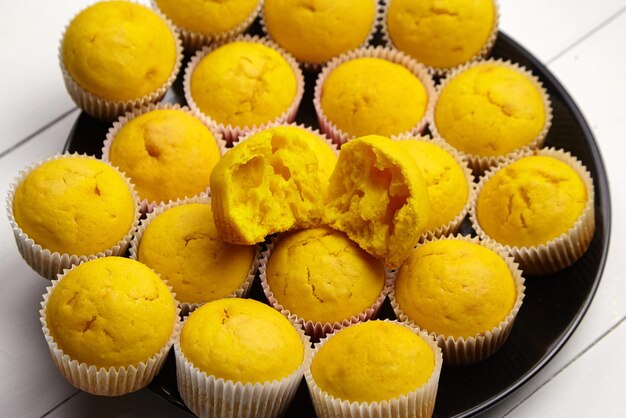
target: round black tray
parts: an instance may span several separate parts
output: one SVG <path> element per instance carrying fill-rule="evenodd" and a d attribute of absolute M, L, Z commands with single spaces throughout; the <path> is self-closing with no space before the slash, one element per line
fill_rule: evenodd
<path fill-rule="evenodd" d="M 610 226 L 610 205 L 608 184 L 605 169 L 596 143 L 588 126 L 573 100 L 546 67 L 507 35 L 500 33 L 493 49 L 492 57 L 504 58 L 523 65 L 539 77 L 551 97 L 554 115 L 552 126 L 546 140 L 546 145 L 565 149 L 581 160 L 590 171 L 595 185 L 595 205 L 596 231 L 588 252 L 571 267 L 558 273 L 540 277 L 527 277 L 525 299 L 508 340 L 494 356 L 476 365 L 461 367 L 444 367 L 441 375 L 434 417 L 470 416 L 484 410 L 505 398 L 522 385 L 548 363 L 569 338 L 589 307 L 601 277 L 608 250 Z M 103 141 L 110 124 L 95 120 L 83 112 L 77 120 L 68 138 L 65 150 L 99 156 Z M 184 410 L 188 411 L 177 391 L 173 352 L 170 352 L 162 371 L 149 386 L 158 395 Z M 317 128 L 317 122 L 312 102 L 316 73 L 305 73 L 306 89 L 296 120 Z M 315 413 L 305 384 L 303 380 L 286 415 L 290 417 L 314 417 Z M 169 102 L 185 103 L 182 91 L 182 76 L 179 77 L 164 99 Z M 253 285 L 251 297 L 266 302 L 257 277 Z M 396 319 L 387 299 L 378 317 Z"/>

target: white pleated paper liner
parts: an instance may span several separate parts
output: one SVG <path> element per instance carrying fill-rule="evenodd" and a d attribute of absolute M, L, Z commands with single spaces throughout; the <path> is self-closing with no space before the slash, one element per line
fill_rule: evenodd
<path fill-rule="evenodd" d="M 131 259 L 138 260 L 138 252 L 144 232 L 151 222 L 158 216 L 167 210 L 178 206 L 195 203 L 211 205 L 211 198 L 207 195 L 201 195 L 196 197 L 180 199 L 173 202 L 156 206 L 153 211 L 147 214 L 146 218 L 142 219 L 135 235 L 131 241 L 129 250 Z M 249 293 L 259 265 L 261 256 L 260 243 L 255 246 L 255 254 L 246 277 L 243 277 L 241 285 L 231 293 L 221 296 L 225 298 L 232 297 L 247 298 Z M 181 315 L 184 316 L 198 308 L 203 303 L 191 303 L 179 298 Z"/>
<path fill-rule="evenodd" d="M 60 41 L 58 51 L 58 57 L 65 85 L 68 92 L 75 104 L 84 111 L 93 117 L 107 121 L 112 121 L 135 108 L 158 102 L 162 99 L 175 80 L 181 68 L 183 56 L 183 50 L 182 43 L 174 26 L 171 21 L 158 11 L 149 9 L 158 15 L 167 25 L 173 35 L 176 51 L 176 58 L 174 66 L 170 75 L 163 85 L 154 91 L 142 97 L 133 100 L 121 101 L 108 100 L 98 96 L 82 88 L 73 78 L 66 68 L 63 61 L 62 54 L 63 39 L 67 30 L 69 23 L 66 26 Z M 144 7 L 141 3 L 134 2 Z M 80 12 L 73 16 L 76 17 Z"/>
<path fill-rule="evenodd" d="M 221 156 L 226 152 L 226 143 L 219 132 L 215 128 L 215 126 L 207 124 L 206 121 L 200 118 L 186 106 L 182 106 L 178 104 L 164 103 L 152 104 L 133 109 L 117 119 L 109 129 L 105 138 L 102 149 L 102 160 L 110 164 L 110 152 L 114 141 L 121 129 L 129 122 L 139 116 L 157 110 L 179 110 L 192 116 L 202 122 L 207 128 L 215 139 Z M 141 211 L 143 214 L 150 213 L 156 206 L 173 202 L 173 199 L 166 202 L 149 201 L 145 198 L 141 198 Z M 210 194 L 210 189 L 208 184 L 204 190 L 200 190 L 195 196 L 203 194 Z M 180 196 L 179 199 L 182 199 L 194 196 Z"/>
<path fill-rule="evenodd" d="M 434 105 L 435 95 L 435 88 L 433 78 L 427 69 L 422 65 L 409 56 L 395 49 L 380 47 L 363 48 L 351 51 L 329 61 L 319 74 L 316 81 L 313 101 L 319 124 L 320 130 L 330 137 L 333 141 L 340 145 L 356 137 L 338 128 L 328 117 L 324 112 L 321 104 L 321 100 L 324 84 L 331 72 L 343 63 L 356 59 L 363 58 L 377 58 L 386 60 L 403 66 L 415 76 L 419 79 L 425 90 L 428 99 L 425 114 L 411 129 L 404 132 L 399 132 L 392 136 L 411 135 L 420 135 L 426 128 L 428 121 L 428 109 Z"/>
<path fill-rule="evenodd" d="M 438 334 L 429 331 L 413 321 L 402 309 L 395 296 L 395 286 L 391 291 L 389 296 L 393 310 L 399 320 L 413 325 L 432 336 L 437 342 L 443 353 L 444 364 L 453 366 L 474 364 L 483 360 L 494 354 L 506 341 L 514 324 L 515 319 L 522 305 L 525 295 L 525 280 L 515 260 L 504 251 L 500 246 L 481 240 L 477 237 L 471 238 L 467 236 L 456 235 L 455 236 L 435 238 L 417 246 L 425 245 L 429 242 L 444 240 L 461 240 L 478 244 L 498 254 L 505 262 L 515 282 L 516 294 L 516 301 L 507 316 L 496 326 L 479 334 L 469 337 L 455 337 Z"/>
<path fill-rule="evenodd" d="M 257 4 L 250 14 L 240 23 L 227 31 L 213 34 L 207 34 L 185 29 L 182 25 L 177 24 L 172 21 L 172 24 L 180 35 L 185 51 L 192 52 L 201 48 L 214 42 L 222 42 L 233 38 L 246 31 L 251 25 L 260 12 L 263 6 L 264 0 L 258 0 Z M 151 0 L 151 4 L 154 9 L 167 16 L 159 7 L 155 0 Z"/>
<path fill-rule="evenodd" d="M 310 340 L 298 326 L 292 323 L 301 338 L 304 350 L 303 360 L 299 367 L 289 375 L 281 379 L 260 383 L 251 383 L 235 382 L 207 374 L 196 367 L 185 356 L 181 349 L 180 340 L 176 341 L 174 345 L 176 362 L 176 371 L 178 390 L 186 406 L 195 414 L 200 417 L 222 417 L 237 418 L 256 417 L 261 418 L 281 416 L 290 404 L 301 381 L 304 371 L 309 368 L 313 355 Z M 183 326 L 186 321 L 188 317 L 183 322 Z"/>
<path fill-rule="evenodd" d="M 451 68 L 442 68 L 431 66 L 426 66 L 431 73 L 437 78 L 444 77 L 453 72 L 462 66 L 483 60 L 489 56 L 497 38 L 500 18 L 500 8 L 497 1 L 493 0 L 494 10 L 495 14 L 494 21 L 490 34 L 486 42 L 478 52 L 467 61 Z M 387 21 L 389 5 L 392 0 L 380 0 L 384 3 L 383 8 L 381 22 L 380 21 L 382 37 L 386 45 L 401 50 L 394 43 L 389 33 Z"/>
<path fill-rule="evenodd" d="M 546 148 L 539 150 L 529 150 L 520 153 L 504 161 L 484 174 L 478 184 L 476 197 L 470 208 L 470 218 L 473 228 L 482 240 L 502 246 L 505 251 L 512 255 L 525 273 L 533 275 L 541 275 L 553 273 L 569 267 L 587 251 L 595 233 L 595 212 L 594 203 L 595 195 L 593 181 L 589 172 L 583 164 L 568 152 L 553 148 Z M 538 155 L 552 157 L 570 166 L 577 174 L 583 182 L 587 191 L 587 199 L 582 213 L 568 231 L 543 244 L 529 247 L 520 247 L 501 244 L 489 236 L 481 227 L 477 217 L 476 210 L 477 202 L 483 187 L 493 176 L 497 172 L 521 158 L 533 155 Z"/>
<path fill-rule="evenodd" d="M 19 186 L 33 170 L 50 161 L 70 157 L 75 157 L 101 161 L 96 158 L 75 153 L 65 153 L 50 157 L 42 161 L 32 164 L 21 171 L 10 185 L 6 200 L 7 206 L 7 214 L 19 252 L 28 265 L 43 278 L 53 280 L 64 270 L 87 260 L 109 256 L 120 256 L 124 254 L 139 223 L 140 211 L 139 199 L 130 180 L 116 167 L 112 166 L 124 180 L 130 189 L 134 202 L 134 214 L 133 221 L 127 233 L 115 245 L 94 254 L 64 254 L 44 248 L 25 233 L 21 227 L 16 222 L 13 211 L 13 203 L 16 191 Z"/>
<path fill-rule="evenodd" d="M 432 337 L 409 324 L 396 321 L 384 320 L 404 326 L 422 338 L 434 352 L 435 358 L 434 370 L 428 381 L 415 390 L 399 397 L 379 402 L 352 402 L 333 397 L 318 386 L 313 377 L 309 366 L 305 372 L 305 378 L 317 416 L 321 418 L 332 418 L 339 417 L 346 418 L 415 417 L 428 417 L 432 416 L 435 404 L 440 374 L 443 362 L 441 350 Z M 327 336 L 314 346 L 314 356 L 323 345 L 338 332 Z M 347 363 L 351 359 L 346 359 Z"/>
<path fill-rule="evenodd" d="M 236 141 L 243 134 L 255 130 L 261 130 L 266 128 L 272 124 L 294 121 L 301 102 L 304 91 L 304 77 L 295 59 L 272 41 L 268 39 L 256 36 L 245 35 L 241 35 L 233 39 L 226 40 L 222 42 L 216 42 L 209 46 L 205 46 L 192 57 L 185 69 L 183 81 L 184 97 L 190 108 L 197 116 L 204 120 L 207 125 L 215 127 L 229 145 Z M 250 126 L 234 126 L 229 124 L 225 125 L 216 121 L 209 115 L 204 114 L 196 103 L 191 93 L 191 78 L 194 70 L 204 57 L 219 47 L 232 42 L 251 42 L 258 43 L 275 50 L 285 59 L 291 68 L 296 79 L 296 92 L 292 101 L 286 110 L 275 118 L 264 123 Z"/>
<path fill-rule="evenodd" d="M 74 266 L 70 269 L 65 269 L 63 273 L 59 275 L 58 280 L 53 280 L 51 286 L 47 287 L 41 303 L 40 320 L 45 338 L 52 358 L 58 370 L 67 381 L 80 390 L 96 395 L 107 396 L 118 396 L 136 391 L 148 385 L 158 373 L 163 365 L 168 353 L 174 342 L 178 340 L 181 329 L 180 312 L 175 294 L 171 293 L 176 307 L 172 332 L 168 341 L 159 351 L 149 358 L 142 362 L 124 367 L 98 368 L 94 365 L 90 365 L 72 358 L 59 347 L 52 336 L 48 327 L 46 311 L 49 298 L 58 284 L 70 270 L 77 266 Z"/>
<path fill-rule="evenodd" d="M 277 310 L 291 321 L 301 327 L 313 342 L 317 342 L 326 335 L 335 332 L 348 326 L 369 320 L 376 317 L 387 295 L 391 288 L 394 275 L 390 270 L 385 269 L 385 279 L 383 287 L 377 298 L 373 301 L 371 306 L 364 311 L 338 322 L 323 322 L 308 320 L 303 318 L 283 307 L 274 295 L 267 281 L 267 267 L 273 250 L 280 241 L 280 236 L 275 236 L 270 238 L 266 245 L 266 249 L 262 251 L 259 266 L 259 274 L 263 291 L 270 305 Z"/>
<path fill-rule="evenodd" d="M 507 60 L 497 59 L 490 59 L 483 61 L 475 61 L 456 68 L 447 75 L 436 88 L 435 99 L 429 105 L 427 112 L 427 117 L 431 133 L 445 141 L 447 140 L 438 130 L 435 117 L 436 107 L 442 92 L 453 79 L 462 73 L 477 66 L 487 64 L 494 64 L 514 71 L 525 76 L 533 85 L 541 95 L 544 107 L 545 115 L 545 123 L 539 134 L 526 145 L 516 149 L 504 155 L 496 156 L 484 156 L 466 153 L 450 144 L 456 150 L 467 158 L 470 167 L 476 176 L 483 174 L 486 170 L 499 164 L 518 153 L 541 148 L 543 145 L 552 123 L 553 117 L 553 112 L 550 97 L 547 91 L 539 79 L 531 71 L 520 65 Z"/>

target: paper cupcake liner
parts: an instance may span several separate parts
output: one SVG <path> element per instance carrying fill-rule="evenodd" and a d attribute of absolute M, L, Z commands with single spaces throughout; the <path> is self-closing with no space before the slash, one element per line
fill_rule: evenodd
<path fill-rule="evenodd" d="M 498 165 L 485 173 L 478 183 L 476 196 L 470 208 L 470 218 L 473 228 L 482 240 L 502 246 L 504 251 L 513 256 L 525 273 L 533 275 L 541 275 L 553 273 L 566 268 L 582 257 L 589 247 L 595 232 L 595 212 L 594 203 L 595 195 L 593 181 L 589 172 L 583 164 L 568 152 L 553 147 L 539 150 L 521 152 Z M 529 155 L 539 155 L 553 157 L 568 165 L 576 172 L 583 182 L 587 191 L 587 199 L 583 211 L 569 231 L 541 245 L 528 247 L 520 247 L 501 244 L 489 236 L 481 227 L 478 221 L 476 210 L 477 203 L 480 192 L 486 183 L 498 171 L 518 160 Z"/>
<path fill-rule="evenodd" d="M 58 275 L 58 279 L 52 281 L 51 286 L 47 287 L 41 303 L 40 320 L 45 338 L 52 358 L 58 370 L 67 381 L 80 390 L 96 395 L 107 396 L 117 396 L 136 391 L 148 385 L 160 370 L 170 349 L 179 338 L 181 328 L 180 319 L 180 311 L 174 292 L 172 295 L 176 308 L 173 328 L 169 340 L 161 349 L 146 361 L 124 367 L 98 368 L 94 365 L 90 365 L 72 358 L 62 350 L 54 340 L 47 325 L 47 306 L 50 296 L 60 281 L 64 278 L 66 274 L 77 266 L 73 265 L 71 269 L 64 269 L 63 273 Z"/>
<path fill-rule="evenodd" d="M 374 1 L 375 5 L 375 13 L 371 28 L 367 36 L 359 46 L 343 52 L 342 54 L 358 49 L 365 48 L 372 42 L 377 31 L 378 26 L 381 24 L 383 9 L 381 5 L 376 1 Z M 320 63 L 309 62 L 293 58 L 306 70 L 312 72 L 317 72 L 327 63 L 341 54 L 340 54 L 324 62 Z M 279 44 L 271 35 L 265 22 L 265 17 L 264 15 L 265 9 L 263 8 L 260 14 L 260 23 L 263 31 L 268 37 L 270 39 L 279 45 Z"/>
<path fill-rule="evenodd" d="M 146 113 L 156 110 L 170 109 L 182 111 L 201 121 L 209 130 L 216 140 L 220 154 L 223 155 L 226 149 L 226 143 L 219 132 L 215 128 L 215 126 L 207 124 L 205 120 L 198 118 L 196 114 L 187 107 L 177 104 L 163 103 L 151 104 L 133 109 L 117 119 L 109 129 L 103 144 L 102 151 L 102 160 L 108 163 L 112 164 L 110 160 L 110 152 L 113 142 L 122 128 L 129 122 L 135 118 Z M 173 202 L 171 199 L 166 202 L 149 201 L 145 198 L 141 200 L 141 212 L 145 214 L 150 212 L 158 205 Z M 205 193 L 210 195 L 210 189 L 207 184 L 207 188 L 198 192 L 195 196 Z M 180 199 L 187 197 L 194 197 L 192 196 L 181 196 Z"/>
<path fill-rule="evenodd" d="M 159 215 L 171 208 L 187 204 L 195 203 L 206 204 L 210 205 L 212 199 L 207 195 L 194 196 L 196 197 L 180 199 L 169 203 L 156 206 L 141 222 L 130 244 L 130 258 L 138 261 L 138 256 L 139 246 L 145 230 L 152 221 Z M 260 263 L 261 253 L 260 247 L 257 243 L 254 258 L 247 275 L 237 289 L 227 295 L 222 296 L 225 298 L 235 297 L 242 298 L 246 298 L 250 291 L 257 270 Z M 204 303 L 191 303 L 184 301 L 180 301 L 180 312 L 182 316 L 186 316 Z"/>
<path fill-rule="evenodd" d="M 465 65 L 480 61 L 489 56 L 497 38 L 500 18 L 500 8 L 497 1 L 493 0 L 494 10 L 495 14 L 494 19 L 494 23 L 490 34 L 486 42 L 480 50 L 472 57 L 467 61 L 451 68 L 442 68 L 423 65 L 437 78 L 445 77 L 450 73 Z M 389 33 L 387 23 L 387 17 L 389 5 L 392 0 L 382 0 L 384 4 L 382 14 L 381 22 L 380 23 L 383 42 L 388 45 L 399 50 L 402 50 L 396 46 Z"/>
<path fill-rule="evenodd" d="M 431 377 L 420 388 L 399 397 L 379 402 L 352 402 L 333 397 L 319 387 L 313 378 L 310 367 L 305 371 L 305 377 L 317 417 L 323 418 L 332 418 L 336 417 L 351 418 L 410 417 L 431 417 L 434 409 L 442 363 L 442 351 L 432 337 L 410 324 L 387 320 L 384 321 L 404 326 L 422 338 L 435 353 L 435 365 Z M 329 335 L 316 344 L 314 350 L 314 356 L 324 344 L 337 333 Z"/>
<path fill-rule="evenodd" d="M 263 6 L 264 0 L 258 0 L 257 4 L 252 12 L 238 25 L 224 32 L 213 34 L 206 34 L 188 30 L 177 24 L 172 21 L 172 24 L 180 35 L 182 39 L 182 44 L 186 52 L 193 52 L 201 48 L 214 42 L 222 42 L 232 38 L 246 31 L 251 25 L 259 14 Z M 159 7 L 155 0 L 151 0 L 152 7 L 160 13 L 167 17 L 167 16 Z"/>
<path fill-rule="evenodd" d="M 143 106 L 160 101 L 176 79 L 181 67 L 183 56 L 183 50 L 182 43 L 171 21 L 158 11 L 155 11 L 148 8 L 162 18 L 167 25 L 175 40 L 176 54 L 176 58 L 174 66 L 170 75 L 163 85 L 156 90 L 138 99 L 123 101 L 108 100 L 98 96 L 84 89 L 75 81 L 66 68 L 63 62 L 62 55 L 62 50 L 63 40 L 69 24 L 66 25 L 64 32 L 59 43 L 58 54 L 60 66 L 67 91 L 76 105 L 91 116 L 101 120 L 112 121 L 126 112 L 130 111 L 134 108 Z M 145 5 L 132 1 L 135 3 L 147 8 Z M 73 20 L 80 12 L 71 19 Z"/>
<path fill-rule="evenodd" d="M 540 148 L 543 146 L 544 142 L 552 123 L 553 115 L 552 106 L 549 94 L 539 79 L 532 72 L 521 65 L 500 59 L 488 59 L 490 60 L 472 62 L 457 68 L 450 72 L 437 88 L 435 94 L 435 99 L 429 105 L 427 112 L 427 117 L 430 130 L 433 136 L 437 136 L 446 141 L 445 137 L 441 135 L 436 126 L 435 109 L 441 93 L 450 82 L 452 80 L 460 74 L 476 66 L 486 64 L 495 64 L 515 71 L 527 77 L 541 95 L 544 106 L 546 120 L 543 128 L 537 136 L 525 146 L 516 149 L 507 154 L 499 156 L 483 156 L 466 153 L 449 144 L 461 154 L 467 157 L 470 166 L 476 176 L 479 176 L 491 167 L 493 167 L 505 161 L 513 156 L 517 153 Z"/>
<path fill-rule="evenodd" d="M 348 61 L 360 58 L 377 58 L 386 60 L 403 66 L 419 79 L 425 89 L 428 98 L 428 102 L 426 107 L 427 111 L 414 127 L 407 131 L 396 134 L 391 137 L 406 135 L 418 135 L 422 133 L 427 125 L 428 108 L 434 106 L 435 92 L 434 81 L 426 68 L 409 56 L 395 49 L 380 47 L 368 47 L 351 51 L 331 60 L 322 70 L 319 74 L 315 85 L 313 102 L 321 131 L 327 135 L 340 146 L 356 136 L 343 131 L 330 121 L 322 109 L 321 100 L 323 86 L 330 73 L 340 65 Z"/>
<path fill-rule="evenodd" d="M 16 222 L 13 211 L 13 201 L 18 187 L 32 171 L 47 162 L 68 157 L 76 157 L 101 161 L 93 157 L 72 153 L 65 153 L 50 157 L 42 161 L 35 163 L 20 171 L 10 186 L 6 199 L 7 207 L 7 214 L 19 252 L 28 265 L 42 277 L 51 280 L 64 270 L 87 260 L 110 256 L 123 255 L 127 249 L 134 233 L 139 223 L 140 212 L 139 207 L 139 199 L 130 180 L 117 167 L 111 166 L 117 171 L 127 184 L 133 196 L 135 211 L 133 221 L 129 230 L 115 245 L 94 254 L 83 255 L 54 252 L 44 248 L 27 235 Z"/>
<path fill-rule="evenodd" d="M 263 129 L 274 123 L 290 122 L 294 121 L 301 102 L 304 91 L 304 77 L 295 59 L 272 41 L 268 39 L 256 36 L 245 35 L 241 35 L 233 39 L 226 40 L 222 42 L 216 42 L 210 46 L 206 46 L 197 52 L 190 60 L 185 70 L 183 81 L 184 97 L 192 111 L 208 125 L 214 126 L 222 135 L 225 141 L 229 144 L 233 143 L 243 134 L 253 130 Z M 220 123 L 202 112 L 191 95 L 191 77 L 195 69 L 201 60 L 207 55 L 219 47 L 231 42 L 240 42 L 238 41 L 259 43 L 275 50 L 286 60 L 292 69 L 296 78 L 296 93 L 289 107 L 280 115 L 274 119 L 258 125 L 246 126 L 236 126 Z"/>
<path fill-rule="evenodd" d="M 181 397 L 189 409 L 199 417 L 220 417 L 243 418 L 252 416 L 260 418 L 269 417 L 276 417 L 282 415 L 291 402 L 302 378 L 305 369 L 309 368 L 313 355 L 310 340 L 298 326 L 292 323 L 299 335 L 303 344 L 304 352 L 303 361 L 295 371 L 280 380 L 276 380 L 260 383 L 245 383 L 228 380 L 207 374 L 196 367 L 185 356 L 181 349 L 179 339 L 174 343 L 176 362 L 176 372 L 178 389 Z M 186 321 L 188 317 L 183 322 L 183 326 Z"/>
<path fill-rule="evenodd" d="M 438 146 L 451 155 L 463 171 L 468 187 L 468 196 L 465 205 L 455 217 L 447 223 L 425 232 L 421 236 L 418 242 L 421 243 L 432 239 L 455 234 L 459 231 L 460 227 L 467 215 L 477 192 L 472 172 L 465 157 L 444 141 L 438 137 L 432 138 L 420 136 L 401 136 L 393 138 L 396 140 L 417 140 L 431 143 Z"/>
<path fill-rule="evenodd" d="M 280 238 L 276 237 L 272 237 L 266 246 L 266 249 L 261 252 L 261 257 L 259 265 L 259 274 L 263 291 L 270 305 L 294 323 L 299 325 L 310 338 L 314 342 L 318 341 L 326 335 L 354 324 L 366 321 L 376 317 L 388 293 L 392 286 L 394 275 L 390 270 L 385 269 L 385 281 L 381 292 L 372 305 L 362 312 L 345 319 L 340 322 L 323 322 L 307 320 L 290 311 L 282 306 L 273 294 L 267 281 L 267 274 L 266 269 L 272 253 L 276 245 L 280 242 Z"/>
<path fill-rule="evenodd" d="M 400 321 L 409 323 L 426 332 L 436 340 L 443 353 L 444 363 L 452 366 L 474 364 L 491 356 L 504 344 L 509 335 L 525 296 L 525 280 L 515 260 L 511 257 L 499 246 L 487 241 L 483 241 L 476 237 L 472 238 L 468 236 L 457 235 L 448 237 L 436 238 L 423 243 L 419 246 L 432 242 L 442 240 L 459 240 L 478 244 L 498 254 L 505 262 L 513 277 L 516 289 L 516 300 L 510 312 L 499 324 L 491 329 L 471 337 L 455 337 L 438 334 L 431 332 L 415 323 L 401 308 L 395 296 L 395 285 L 389 295 L 393 310 Z"/>

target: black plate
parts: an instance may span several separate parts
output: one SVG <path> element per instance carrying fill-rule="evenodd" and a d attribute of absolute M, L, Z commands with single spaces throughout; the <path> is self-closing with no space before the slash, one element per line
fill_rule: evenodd
<path fill-rule="evenodd" d="M 610 225 L 610 207 L 608 183 L 604 166 L 597 145 L 587 124 L 574 102 L 553 75 L 533 56 L 505 34 L 500 33 L 493 50 L 493 56 L 509 59 L 526 67 L 539 77 L 550 94 L 554 113 L 553 122 L 545 145 L 565 149 L 580 159 L 590 170 L 595 186 L 595 203 L 596 231 L 588 252 L 570 268 L 553 275 L 540 277 L 527 277 L 525 300 L 507 342 L 494 356 L 476 365 L 463 367 L 444 367 L 441 375 L 434 417 L 469 416 L 484 410 L 505 398 L 522 385 L 547 364 L 568 339 L 588 309 L 600 280 L 608 249 Z M 103 139 L 110 124 L 97 121 L 82 112 L 70 133 L 66 146 L 66 150 L 100 156 Z M 161 372 L 149 386 L 158 395 L 182 409 L 187 410 L 176 388 L 175 363 L 171 352 Z M 317 122 L 312 102 L 316 73 L 307 73 L 305 94 L 297 117 L 298 121 L 317 128 Z M 315 415 L 304 379 L 286 416 L 301 417 L 314 417 Z M 166 96 L 165 101 L 184 103 L 181 75 Z M 266 302 L 257 277 L 250 297 Z M 396 319 L 387 299 L 379 317 Z"/>

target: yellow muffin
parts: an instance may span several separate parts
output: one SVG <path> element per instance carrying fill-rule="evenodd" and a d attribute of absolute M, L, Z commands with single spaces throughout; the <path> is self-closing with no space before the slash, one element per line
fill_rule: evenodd
<path fill-rule="evenodd" d="M 501 156 L 528 145 L 537 139 L 544 128 L 548 116 L 542 93 L 527 75 L 498 61 L 487 61 L 476 65 L 460 73 L 443 86 L 435 106 L 434 117 L 435 127 L 442 138 L 457 149 L 465 153 L 478 156 Z"/>
<path fill-rule="evenodd" d="M 150 110 L 133 118 L 123 125 L 112 139 L 108 160 L 128 175 L 135 186 L 140 197 L 150 202 L 166 202 L 180 198 L 190 197 L 206 191 L 209 184 L 211 171 L 221 156 L 215 137 L 201 121 L 184 110 L 172 108 Z"/>
<path fill-rule="evenodd" d="M 341 1 L 325 0 L 265 0 L 263 12 L 263 18 L 266 29 L 272 39 L 299 61 L 314 64 L 321 64 L 334 57 L 358 47 L 365 42 L 372 31 L 374 22 L 376 18 L 376 2 L 372 0 L 345 0 Z"/>
<path fill-rule="evenodd" d="M 375 303 L 385 284 L 385 272 L 383 264 L 365 252 L 342 233 L 326 228 L 317 228 L 292 233 L 282 238 L 273 251 L 267 265 L 267 282 L 277 302 L 290 312 L 307 321 L 326 323 L 340 322 L 367 310 Z"/>
<path fill-rule="evenodd" d="M 225 241 L 237 244 L 253 244 L 263 241 L 267 235 L 296 228 L 306 228 L 319 225 L 322 217 L 322 187 L 318 169 L 319 163 L 314 151 L 307 140 L 298 135 L 275 135 L 269 141 L 262 135 L 244 141 L 237 144 L 225 154 L 215 167 L 211 176 L 212 206 L 215 224 L 219 234 Z"/>
<path fill-rule="evenodd" d="M 79 255 L 90 255 L 102 252 L 114 246 L 131 232 L 136 212 L 136 204 L 134 195 L 127 182 L 121 174 L 108 164 L 94 158 L 77 156 L 65 156 L 43 163 L 36 168 L 18 185 L 13 202 L 13 215 L 18 226 L 31 238 L 45 249 L 62 254 Z"/>
<path fill-rule="evenodd" d="M 317 386 L 323 391 L 334 397 L 351 402 L 381 402 L 405 395 L 421 387 L 429 380 L 435 369 L 435 354 L 429 345 L 419 336 L 405 326 L 395 323 L 379 321 L 370 321 L 351 326 L 340 331 L 331 337 L 316 353 L 311 365 L 311 375 Z"/>
<path fill-rule="evenodd" d="M 259 0 L 229 0 L 213 1 L 191 0 L 155 0 L 156 6 L 180 28 L 205 35 L 213 36 L 223 34 L 233 30 L 244 23 L 256 9 Z"/>
<path fill-rule="evenodd" d="M 62 351 L 72 359 L 100 368 L 136 366 L 154 356 L 166 345 L 173 331 L 176 315 L 176 304 L 169 290 L 156 273 L 137 261 L 119 257 L 107 257 L 89 261 L 69 271 L 58 283 L 50 295 L 45 312 L 48 327 L 52 337 Z"/>
<path fill-rule="evenodd" d="M 290 322 L 278 312 L 270 307 L 259 302 L 248 299 L 231 298 L 209 302 L 193 312 L 183 326 L 180 338 L 180 348 L 185 357 L 196 367 L 210 376 L 243 383 L 267 382 L 284 378 L 294 372 L 302 364 L 304 357 L 304 348 L 301 338 Z"/>
<path fill-rule="evenodd" d="M 490 39 L 497 23 L 497 18 L 494 0 L 426 0 L 422 1 L 406 0 L 390 0 L 387 12 L 386 20 L 387 34 L 396 47 L 426 65 L 440 69 L 449 69 L 464 63 L 479 55 Z"/>
<path fill-rule="evenodd" d="M 63 37 L 61 55 L 63 65 L 75 81 L 85 90 L 101 98 L 112 101 L 126 101 L 141 98 L 157 90 L 165 84 L 174 70 L 178 58 L 175 36 L 162 18 L 148 8 L 131 2 L 119 1 L 103 1 L 95 4 L 82 11 L 73 19 Z"/>
<path fill-rule="evenodd" d="M 188 102 L 195 102 L 200 111 L 219 124 L 246 127 L 259 125 L 273 121 L 288 110 L 296 98 L 298 87 L 297 77 L 289 62 L 276 50 L 258 42 L 242 40 L 223 45 L 202 57 L 191 73 Z"/>
<path fill-rule="evenodd" d="M 396 142 L 384 137 L 372 135 L 355 139 L 343 145 L 335 170 L 331 177 L 325 204 L 325 221 L 329 226 L 344 232 L 370 254 L 382 260 L 388 267 L 397 267 L 402 263 L 425 230 L 429 217 L 430 205 L 425 181 L 415 162 Z"/>
<path fill-rule="evenodd" d="M 426 182 L 430 204 L 430 211 L 429 220 L 425 229 L 430 232 L 436 228 L 444 226 L 455 219 L 467 204 L 470 187 L 466 176 L 462 168 L 452 155 L 442 148 L 434 143 L 421 140 L 402 140 L 397 143 L 415 160 Z"/>
<path fill-rule="evenodd" d="M 521 247 L 539 246 L 567 232 L 572 228 L 586 206 L 588 192 L 585 185 L 579 176 L 569 165 L 550 156 L 535 155 L 523 157 L 497 172 L 487 181 L 479 192 L 476 210 L 478 222 L 485 233 L 498 242 L 505 245 Z"/>
<path fill-rule="evenodd" d="M 399 134 L 414 129 L 425 115 L 429 98 L 422 81 L 404 66 L 381 58 L 362 57 L 341 63 L 329 73 L 323 83 L 320 100 L 321 110 L 326 118 L 339 129 L 352 137 L 374 134 L 388 136 Z"/>
<path fill-rule="evenodd" d="M 321 182 L 322 192 L 326 191 L 330 177 L 336 164 L 337 156 L 333 147 L 323 138 L 302 127 L 293 125 L 283 125 L 261 131 L 251 136 L 250 138 L 257 138 L 262 137 L 267 141 L 271 141 L 275 138 L 282 138 L 297 137 L 307 142 L 309 146 L 316 156 L 318 161 L 318 174 Z"/>
<path fill-rule="evenodd" d="M 193 304 L 206 302 L 225 297 L 234 293 L 246 280 L 253 262 L 255 251 L 255 247 L 230 244 L 223 241 L 219 236 L 214 224 L 210 203 L 191 203 L 169 208 L 152 219 L 144 231 L 138 248 L 137 259 L 153 269 L 163 277 L 173 289 L 179 301 Z"/>
<path fill-rule="evenodd" d="M 395 286 L 395 298 L 401 310 L 419 327 L 446 337 L 473 337 L 491 330 L 502 322 L 514 306 L 517 297 L 515 281 L 505 261 L 496 253 L 476 243 L 453 239 L 446 239 L 427 243 L 415 249 L 398 271 Z"/>

